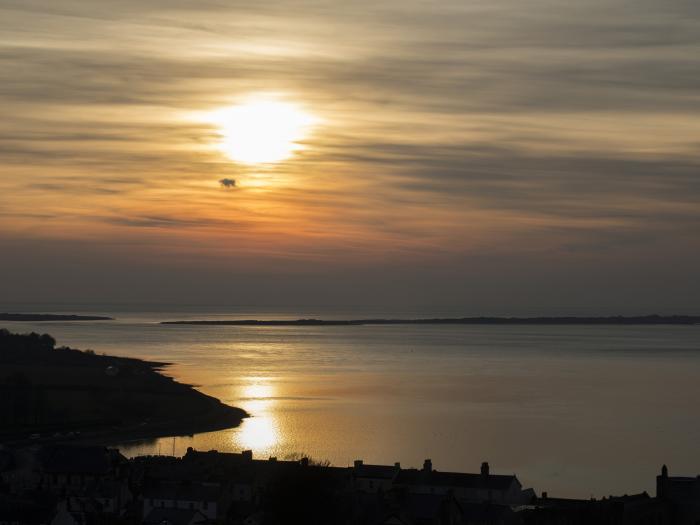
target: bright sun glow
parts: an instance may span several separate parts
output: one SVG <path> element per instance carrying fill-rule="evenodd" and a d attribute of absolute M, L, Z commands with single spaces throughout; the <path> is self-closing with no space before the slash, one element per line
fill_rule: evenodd
<path fill-rule="evenodd" d="M 213 121 L 220 127 L 222 137 L 221 148 L 232 160 L 247 164 L 270 163 L 278 162 L 288 158 L 295 152 L 304 148 L 299 142 L 304 139 L 316 119 L 293 103 L 272 99 L 254 98 L 235 106 L 215 112 Z"/>

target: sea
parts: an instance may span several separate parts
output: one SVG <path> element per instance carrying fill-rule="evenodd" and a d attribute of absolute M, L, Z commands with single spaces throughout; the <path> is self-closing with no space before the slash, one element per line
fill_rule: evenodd
<path fill-rule="evenodd" d="M 477 472 L 483 461 L 488 461 L 493 473 L 516 474 L 523 486 L 558 497 L 598 497 L 655 491 L 655 477 L 666 463 L 671 475 L 700 475 L 700 326 L 490 326 L 486 325 L 292 326 L 223 326 L 161 325 L 160 321 L 190 319 L 260 319 L 404 317 L 454 316 L 456 312 L 403 312 L 226 308 L 105 305 L 62 305 L 0 305 L 1 311 L 96 314 L 115 317 L 115 321 L 22 323 L 0 322 L 0 326 L 19 332 L 49 332 L 59 343 L 95 352 L 168 362 L 165 373 L 250 414 L 239 427 L 216 432 L 113 444 L 128 456 L 151 454 L 183 455 L 188 447 L 225 452 L 252 450 L 255 458 L 295 458 L 306 456 L 345 467 L 358 458 L 371 463 L 420 467 L 428 457 L 438 471 Z"/>

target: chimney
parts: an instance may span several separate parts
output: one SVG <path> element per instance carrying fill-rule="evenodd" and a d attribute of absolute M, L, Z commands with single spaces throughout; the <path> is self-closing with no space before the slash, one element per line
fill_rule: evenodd
<path fill-rule="evenodd" d="M 432 463 L 430 459 L 426 459 L 424 462 L 423 467 L 423 471 L 426 472 L 431 472 L 432 470 Z"/>
<path fill-rule="evenodd" d="M 489 475 L 489 466 L 488 462 L 483 462 L 481 465 L 481 475 L 485 477 L 488 477 Z"/>
<path fill-rule="evenodd" d="M 401 468 L 400 462 L 395 462 L 394 466 L 396 470 L 400 470 Z"/>
<path fill-rule="evenodd" d="M 544 492 L 543 490 L 541 499 L 546 500 L 548 498 L 548 494 L 545 490 Z"/>
<path fill-rule="evenodd" d="M 354 467 L 356 470 L 361 468 L 363 465 L 363 460 L 359 460 L 359 459 L 354 461 Z"/>
<path fill-rule="evenodd" d="M 661 470 L 661 475 L 656 477 L 656 497 L 660 499 L 664 499 L 667 495 L 668 475 L 668 467 L 664 464 Z"/>
<path fill-rule="evenodd" d="M 242 459 L 246 461 L 252 461 L 253 457 L 253 455 L 252 450 L 245 450 L 241 452 Z"/>

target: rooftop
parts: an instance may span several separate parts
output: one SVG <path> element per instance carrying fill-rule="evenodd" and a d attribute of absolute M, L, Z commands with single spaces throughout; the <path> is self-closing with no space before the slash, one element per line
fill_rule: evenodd
<path fill-rule="evenodd" d="M 408 469 L 400 471 L 395 480 L 396 485 L 429 485 L 445 487 L 458 487 L 478 489 L 506 490 L 514 484 L 520 485 L 515 475 L 488 475 L 465 473 L 444 472 L 433 470 L 429 471 L 413 469 Z"/>
<path fill-rule="evenodd" d="M 211 484 L 192 482 L 178 482 L 162 481 L 150 484 L 143 489 L 143 496 L 147 498 L 180 501 L 197 501 L 214 502 L 218 500 L 221 490 L 219 484 Z"/>
<path fill-rule="evenodd" d="M 109 473 L 112 468 L 114 460 L 121 457 L 118 451 L 108 449 L 104 447 L 79 447 L 61 445 L 45 447 L 41 453 L 44 471 L 48 473 L 103 475 Z"/>

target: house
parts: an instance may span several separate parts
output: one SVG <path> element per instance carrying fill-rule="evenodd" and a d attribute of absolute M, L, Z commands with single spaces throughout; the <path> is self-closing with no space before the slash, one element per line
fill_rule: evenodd
<path fill-rule="evenodd" d="M 359 491 L 369 493 L 375 493 L 381 491 L 385 492 L 391 489 L 393 485 L 393 481 L 401 470 L 399 462 L 391 466 L 364 464 L 363 460 L 355 460 L 352 472 L 353 488 Z"/>
<path fill-rule="evenodd" d="M 189 509 L 167 508 L 153 508 L 148 514 L 144 516 L 142 523 L 145 525 L 195 525 L 207 523 L 208 521 L 207 517 L 197 510 Z"/>
<path fill-rule="evenodd" d="M 41 495 L 16 495 L 0 494 L 0 525 L 38 525 L 50 522 L 53 511 L 53 504 L 49 499 L 41 497 Z"/>
<path fill-rule="evenodd" d="M 39 487 L 41 480 L 41 467 L 34 450 L 30 449 L 0 449 L 0 485 L 4 486 L 4 489 L 11 494 L 23 494 L 29 491 L 35 490 Z"/>
<path fill-rule="evenodd" d="M 126 479 L 103 480 L 103 479 L 84 486 L 81 491 L 71 493 L 66 495 L 67 507 L 70 512 L 79 513 L 87 515 L 120 515 L 133 498 Z"/>
<path fill-rule="evenodd" d="M 206 518 L 212 520 L 223 517 L 220 506 L 221 487 L 218 483 L 190 481 L 162 481 L 155 481 L 144 487 L 142 495 L 143 501 L 143 516 L 148 517 L 154 509 L 173 509 L 197 511 Z"/>
<path fill-rule="evenodd" d="M 61 446 L 48 446 L 39 451 L 38 456 L 41 463 L 41 487 L 50 492 L 57 495 L 63 495 L 75 492 L 84 492 L 85 488 L 99 483 L 127 478 L 128 460 L 115 449 L 93 446 L 89 447 Z"/>
<path fill-rule="evenodd" d="M 667 466 L 663 465 L 660 475 L 656 477 L 657 498 L 666 504 L 674 523 L 681 525 L 695 525 L 700 522 L 700 476 L 692 477 L 669 476 Z"/>
<path fill-rule="evenodd" d="M 240 453 L 220 453 L 216 451 L 200 452 L 189 447 L 186 454 L 182 459 L 183 466 L 191 471 L 196 471 L 200 474 L 195 479 L 206 479 L 218 481 L 231 501 L 238 503 L 242 502 L 249 503 L 253 501 L 256 495 L 255 470 L 255 463 L 260 463 L 253 460 L 252 451 L 248 450 Z M 272 463 L 276 458 L 269 458 Z"/>
<path fill-rule="evenodd" d="M 462 512 L 462 525 L 507 525 L 516 524 L 521 525 L 516 512 L 510 507 L 512 506 L 495 504 L 487 502 L 483 503 L 473 503 L 461 501 L 459 502 Z"/>
<path fill-rule="evenodd" d="M 462 511 L 454 497 L 450 495 L 420 494 L 406 494 L 395 504 L 393 509 L 388 512 L 379 523 L 383 525 L 462 525 Z"/>
<path fill-rule="evenodd" d="M 480 474 L 445 472 L 441 472 L 433 469 L 431 459 L 426 459 L 422 470 L 413 469 L 401 470 L 394 480 L 394 486 L 401 488 L 412 494 L 430 494 L 443 495 L 452 494 L 459 502 L 486 502 L 504 505 L 520 505 L 526 502 L 531 493 L 523 490 L 520 483 L 515 475 L 495 475 L 490 473 L 488 463 L 483 463 Z"/>
<path fill-rule="evenodd" d="M 546 493 L 517 513 L 523 525 L 579 525 L 598 524 L 645 525 L 649 524 L 660 525 L 668 525 L 675 522 L 669 520 L 669 516 L 661 502 L 644 492 L 640 494 L 617 496 L 612 496 L 600 499 L 549 498 Z"/>

